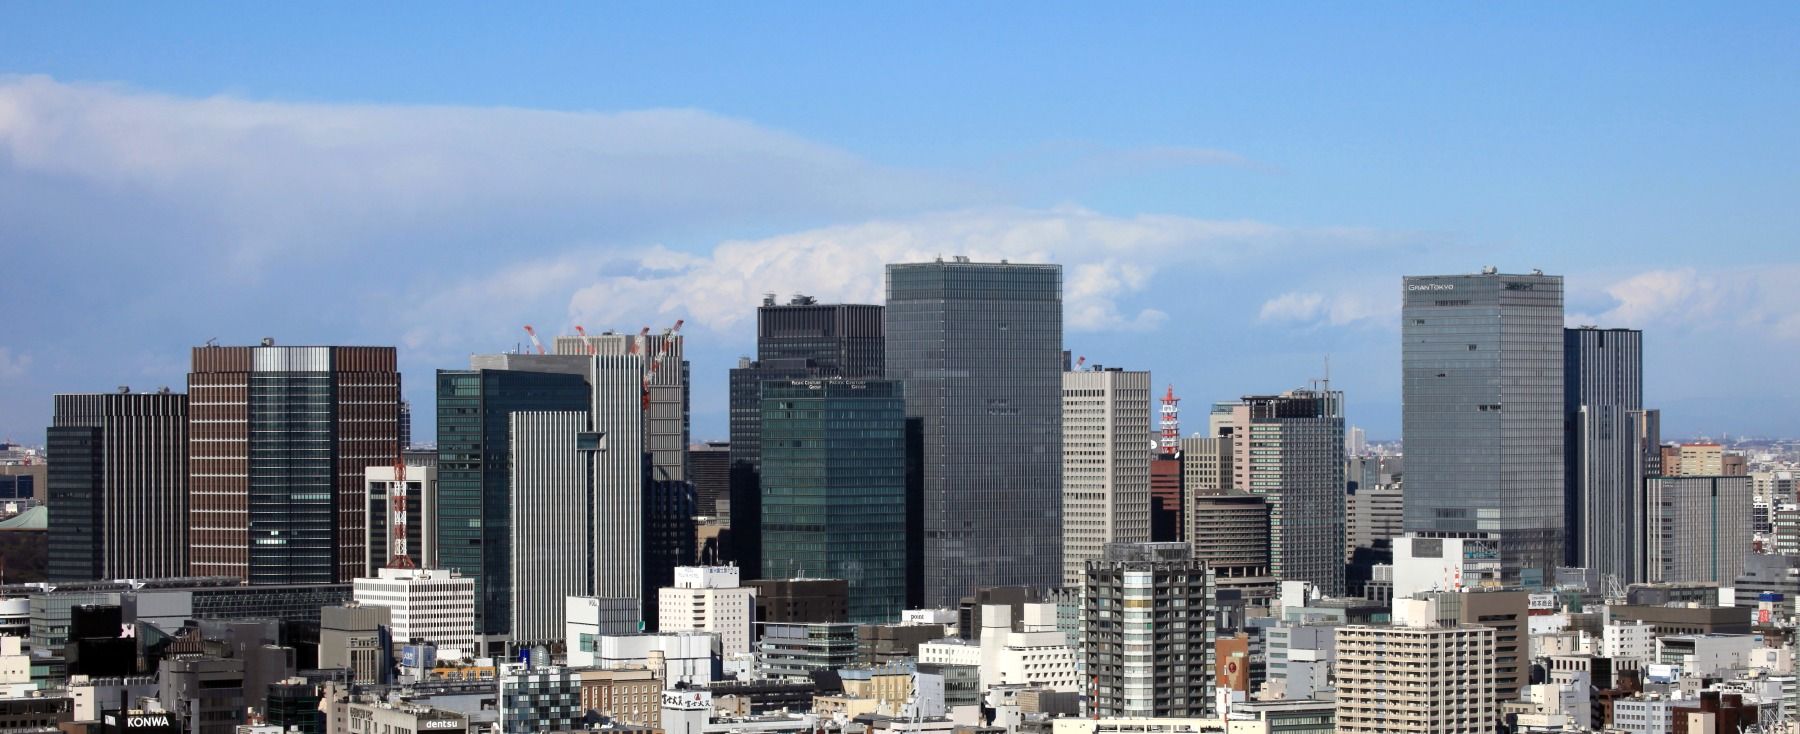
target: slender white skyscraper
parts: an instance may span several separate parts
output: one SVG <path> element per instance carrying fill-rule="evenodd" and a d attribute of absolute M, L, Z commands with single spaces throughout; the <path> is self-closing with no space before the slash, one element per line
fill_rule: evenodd
<path fill-rule="evenodd" d="M 1150 374 L 1146 371 L 1125 371 L 1114 368 L 1063 373 L 1063 390 L 1063 586 L 1079 587 L 1086 562 L 1103 558 L 1107 543 L 1139 543 L 1151 541 L 1149 465 L 1151 454 Z"/>

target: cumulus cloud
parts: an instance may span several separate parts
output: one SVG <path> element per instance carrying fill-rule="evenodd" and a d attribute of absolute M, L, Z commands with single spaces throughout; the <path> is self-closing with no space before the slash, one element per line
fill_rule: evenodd
<path fill-rule="evenodd" d="M 1596 312 L 1570 312 L 1568 323 L 1645 329 L 1661 327 L 1720 329 L 1728 328 L 1789 341 L 1800 341 L 1800 290 L 1793 286 L 1800 278 L 1800 265 L 1777 265 L 1751 268 L 1729 268 L 1702 272 L 1692 268 L 1650 270 L 1602 282 L 1597 287 L 1576 287 L 1574 297 L 1589 296 L 1612 305 Z"/>
<path fill-rule="evenodd" d="M 1167 312 L 1144 303 L 1185 300 L 1178 290 L 1162 300 L 1150 292 L 1154 276 L 1165 266 L 1228 270 L 1296 253 L 1364 244 L 1374 236 L 1363 231 L 1294 229 L 1250 221 L 1219 221 L 1167 216 L 1116 217 L 1077 207 L 1046 209 L 992 208 L 956 211 L 812 229 L 760 239 L 725 241 L 704 254 L 692 255 L 660 249 L 567 252 L 457 284 L 425 302 L 422 313 L 495 314 L 526 307 L 545 308 L 549 300 L 519 295 L 566 293 L 567 324 L 664 324 L 683 317 L 693 326 L 725 331 L 741 328 L 764 293 L 805 293 L 826 300 L 882 302 L 885 264 L 966 255 L 978 261 L 1052 262 L 1064 265 L 1065 326 L 1071 331 L 1152 330 L 1168 320 Z"/>

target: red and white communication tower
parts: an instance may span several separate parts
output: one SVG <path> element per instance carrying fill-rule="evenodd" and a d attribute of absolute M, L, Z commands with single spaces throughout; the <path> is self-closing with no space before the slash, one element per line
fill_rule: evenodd
<path fill-rule="evenodd" d="M 1160 443 L 1160 449 L 1162 453 L 1171 455 L 1177 452 L 1180 444 L 1179 411 L 1178 404 L 1181 400 L 1174 394 L 1172 385 L 1169 385 L 1165 394 L 1161 400 L 1160 417 L 1161 436 Z"/>
<path fill-rule="evenodd" d="M 392 557 L 387 567 L 398 569 L 410 569 L 415 567 L 409 555 L 407 536 L 408 525 L 407 468 L 402 451 L 397 449 L 393 469 L 395 478 L 389 484 L 389 497 Z"/>

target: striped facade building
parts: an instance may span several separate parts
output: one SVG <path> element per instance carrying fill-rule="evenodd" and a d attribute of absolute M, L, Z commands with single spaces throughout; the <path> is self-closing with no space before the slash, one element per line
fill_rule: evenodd
<path fill-rule="evenodd" d="M 47 436 L 49 459 L 47 487 L 49 497 L 48 574 L 51 581 L 188 576 L 187 466 L 188 396 L 164 390 L 157 393 L 62 394 L 54 396 L 54 419 Z"/>
<path fill-rule="evenodd" d="M 189 377 L 189 574 L 199 576 L 233 576 L 255 584 L 348 583 L 366 570 L 366 468 L 392 465 L 399 454 L 400 380 L 393 347 L 279 347 L 267 340 L 259 347 L 195 347 Z"/>

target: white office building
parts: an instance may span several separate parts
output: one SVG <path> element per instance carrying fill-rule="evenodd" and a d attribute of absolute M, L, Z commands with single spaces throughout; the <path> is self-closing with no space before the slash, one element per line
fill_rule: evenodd
<path fill-rule="evenodd" d="M 1147 542 L 1151 539 L 1149 465 L 1151 450 L 1150 372 L 1098 367 L 1090 371 L 1064 372 L 1062 378 L 1063 582 L 1066 587 L 1080 586 L 1085 562 L 1103 558 L 1106 544 Z"/>
<path fill-rule="evenodd" d="M 675 585 L 659 590 L 659 631 L 664 633 L 702 631 L 718 635 L 727 672 L 735 672 L 737 662 L 744 660 L 752 650 L 755 609 L 755 590 L 739 586 L 739 569 L 733 566 L 679 567 L 675 569 Z"/>
<path fill-rule="evenodd" d="M 474 643 L 474 581 L 450 570 L 381 568 L 375 578 L 358 578 L 353 581 L 353 596 L 362 606 L 381 606 L 389 609 L 393 639 L 396 645 L 418 642 L 433 644 L 439 648 L 472 651 Z"/>

